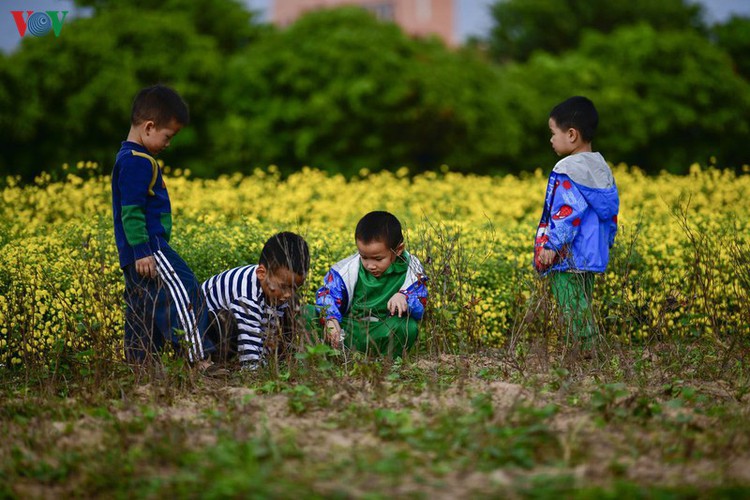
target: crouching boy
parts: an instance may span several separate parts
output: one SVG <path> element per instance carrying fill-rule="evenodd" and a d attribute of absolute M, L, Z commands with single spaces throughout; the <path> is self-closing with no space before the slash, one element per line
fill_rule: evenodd
<path fill-rule="evenodd" d="M 336 348 L 343 342 L 344 347 L 362 352 L 392 357 L 402 356 L 416 341 L 418 334 L 418 322 L 423 316 L 428 295 L 423 267 L 417 258 L 405 251 L 401 224 L 395 216 L 387 212 L 375 211 L 364 216 L 356 226 L 355 235 L 357 253 L 335 264 L 325 276 L 324 285 L 317 291 L 316 302 L 321 321 L 325 326 L 326 339 Z"/>
<path fill-rule="evenodd" d="M 211 320 L 207 335 L 217 347 L 218 355 L 222 361 L 236 357 L 244 369 L 256 369 L 264 362 L 269 346 L 269 338 L 279 334 L 285 319 L 290 315 L 290 301 L 298 287 L 302 286 L 309 270 L 310 260 L 308 245 L 302 237 L 290 232 L 281 232 L 271 237 L 264 245 L 257 265 L 242 266 L 225 271 L 208 279 L 202 284 Z"/>

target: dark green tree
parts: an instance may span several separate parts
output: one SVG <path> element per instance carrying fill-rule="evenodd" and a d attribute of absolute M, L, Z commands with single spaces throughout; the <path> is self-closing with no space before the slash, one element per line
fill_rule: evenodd
<path fill-rule="evenodd" d="M 257 28 L 251 24 L 251 15 L 233 0 L 207 0 L 193 3 L 171 0 L 157 9 L 125 2 L 113 2 L 97 5 L 94 16 L 67 22 L 60 37 L 25 38 L 18 52 L 0 60 L 0 150 L 0 173 L 20 173 L 28 177 L 40 171 L 54 169 L 63 163 L 84 160 L 98 161 L 108 168 L 121 141 L 127 136 L 132 99 L 139 88 L 159 82 L 174 86 L 190 105 L 193 124 L 175 138 L 173 146 L 165 155 L 168 162 L 205 172 L 210 162 L 206 155 L 205 137 L 209 121 L 217 110 L 218 82 L 230 53 L 257 37 Z M 233 32 L 228 33 L 219 21 L 204 18 L 224 8 Z"/>
<path fill-rule="evenodd" d="M 503 0 L 493 3 L 491 10 L 495 23 L 489 38 L 490 51 L 499 61 L 526 61 L 534 51 L 544 51 L 554 54 L 560 54 L 577 46 L 583 34 L 588 30 L 609 33 L 622 26 L 645 23 L 660 31 L 691 29 L 706 30 L 702 18 L 702 8 L 698 3 L 685 0 Z"/>
<path fill-rule="evenodd" d="M 115 9 L 127 9 L 139 12 L 163 12 L 165 23 L 169 23 L 171 14 L 177 13 L 190 19 L 190 23 L 199 34 L 208 36 L 215 40 L 218 47 L 225 52 L 233 52 L 257 37 L 259 30 L 251 25 L 252 13 L 245 8 L 244 3 L 238 0 L 162 0 L 158 2 L 147 0 L 76 0 L 76 4 L 83 6 L 93 7 L 96 13 L 103 13 Z"/>
<path fill-rule="evenodd" d="M 572 95 L 585 95 L 593 99 L 600 112 L 600 125 L 594 145 L 610 161 L 638 165 L 653 172 L 663 169 L 677 172 L 684 171 L 694 162 L 707 163 L 713 155 L 720 165 L 738 166 L 750 160 L 745 144 L 750 128 L 750 85 L 734 72 L 731 58 L 704 37 L 694 32 L 659 33 L 647 24 L 619 29 L 607 35 L 593 32 L 584 37 L 578 50 L 568 52 L 562 58 L 540 53 L 523 65 L 511 65 L 506 70 L 506 77 L 520 86 L 525 83 L 526 98 L 532 105 L 533 123 L 525 121 L 520 125 L 538 140 L 538 153 L 528 156 L 534 166 L 555 161 L 548 144 L 547 118 L 550 109 L 558 102 Z M 531 142 L 524 142 L 523 150 L 534 151 Z"/>
<path fill-rule="evenodd" d="M 409 38 L 394 24 L 381 22 L 360 8 L 344 8 L 310 13 L 286 29 L 266 37 L 235 56 L 228 67 L 222 94 L 222 106 L 227 112 L 211 133 L 217 164 L 222 168 L 245 168 L 273 163 L 288 171 L 308 165 L 351 174 L 363 168 L 374 170 L 408 165 L 414 170 L 431 169 L 447 162 L 455 169 L 486 169 L 516 147 L 518 131 L 501 102 L 501 82 L 497 70 L 474 53 L 452 52 L 436 39 L 418 40 Z"/>
<path fill-rule="evenodd" d="M 750 82 L 750 18 L 737 16 L 732 16 L 729 20 L 724 23 L 715 25 L 712 29 L 712 33 L 718 45 L 726 51 L 732 57 L 737 72 Z"/>

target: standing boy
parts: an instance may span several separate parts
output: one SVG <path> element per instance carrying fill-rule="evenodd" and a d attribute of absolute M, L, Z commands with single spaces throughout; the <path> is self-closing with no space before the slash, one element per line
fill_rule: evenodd
<path fill-rule="evenodd" d="M 395 216 L 387 212 L 375 211 L 365 215 L 356 226 L 355 237 L 358 252 L 334 265 L 325 277 L 324 284 L 317 292 L 316 303 L 325 324 L 326 338 L 336 348 L 342 339 L 347 348 L 379 355 L 399 357 L 415 343 L 418 333 L 418 320 L 422 319 L 427 298 L 426 279 L 422 265 L 416 257 L 405 251 L 401 224 Z"/>
<path fill-rule="evenodd" d="M 207 335 L 216 346 L 222 359 L 237 355 L 244 369 L 255 369 L 263 362 L 265 353 L 268 349 L 269 336 L 281 329 L 283 320 L 290 316 L 289 300 L 294 296 L 297 288 L 302 286 L 309 270 L 310 260 L 308 245 L 302 237 L 290 232 L 281 232 L 269 238 L 262 249 L 257 265 L 239 267 L 225 271 L 206 280 L 202 285 L 212 320 Z"/>
<path fill-rule="evenodd" d="M 130 362 L 143 362 L 163 348 L 165 342 L 171 342 L 177 353 L 186 348 L 189 361 L 203 368 L 208 365 L 202 337 L 208 319 L 197 279 L 189 267 L 169 245 L 172 226 L 170 198 L 160 169 L 154 157 L 168 147 L 172 139 L 189 121 L 189 112 L 186 104 L 173 89 L 157 85 L 143 89 L 136 95 L 132 110 L 130 131 L 117 154 L 111 180 L 115 238 L 125 281 L 126 316 L 124 342 L 126 360 Z"/>
<path fill-rule="evenodd" d="M 594 283 L 594 273 L 603 273 L 608 265 L 609 253 L 617 231 L 617 217 L 619 209 L 619 196 L 611 170 L 600 153 L 592 151 L 592 142 L 598 123 L 598 114 L 592 102 L 587 98 L 579 96 L 570 98 L 554 107 L 550 114 L 549 125 L 552 136 L 550 141 L 555 152 L 564 158 L 557 163 L 549 177 L 543 211 L 536 235 L 534 265 L 538 272 L 549 277 L 553 294 L 571 328 L 573 334 L 584 349 L 591 348 L 595 335 L 595 328 L 590 310 Z"/>

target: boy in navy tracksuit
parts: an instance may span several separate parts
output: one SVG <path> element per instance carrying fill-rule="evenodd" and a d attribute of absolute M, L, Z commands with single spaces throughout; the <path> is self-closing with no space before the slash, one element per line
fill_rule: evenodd
<path fill-rule="evenodd" d="M 199 283 L 190 268 L 168 244 L 172 230 L 171 204 L 162 173 L 154 157 L 169 146 L 171 140 L 189 121 L 189 112 L 186 104 L 175 91 L 167 87 L 158 85 L 141 90 L 134 100 L 129 134 L 117 155 L 112 174 L 112 195 L 115 237 L 125 281 L 126 316 L 124 342 L 126 360 L 130 362 L 144 362 L 159 351 L 169 341 L 179 353 L 186 349 L 189 361 L 205 368 L 207 355 L 212 346 L 203 344 L 203 335 L 208 318 Z"/>
<path fill-rule="evenodd" d="M 592 142 L 598 123 L 598 114 L 592 102 L 587 98 L 579 96 L 570 98 L 559 104 L 551 111 L 548 123 L 552 135 L 550 141 L 555 152 L 564 158 L 557 163 L 549 177 L 543 211 L 535 239 L 534 266 L 539 273 L 549 277 L 553 294 L 570 326 L 570 331 L 584 349 L 591 347 L 595 338 L 595 327 L 590 310 L 595 273 L 605 272 L 616 233 L 619 202 L 618 191 L 611 171 L 601 154 L 592 150 Z"/>

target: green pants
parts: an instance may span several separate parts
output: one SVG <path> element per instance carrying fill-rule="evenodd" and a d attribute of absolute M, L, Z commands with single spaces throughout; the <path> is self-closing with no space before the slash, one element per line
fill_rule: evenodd
<path fill-rule="evenodd" d="M 400 357 L 415 344 L 418 334 L 418 321 L 408 317 L 388 316 L 381 318 L 369 318 L 357 319 L 347 316 L 342 319 L 341 327 L 345 334 L 344 339 L 344 346 L 349 349 L 378 356 Z M 314 306 L 309 305 L 303 310 L 309 328 L 322 337 L 323 328 L 320 324 L 318 313 Z"/>
<path fill-rule="evenodd" d="M 593 294 L 594 274 L 589 272 L 579 273 L 556 272 L 550 274 L 550 282 L 553 295 L 562 312 L 566 325 L 566 342 L 573 340 L 580 342 L 582 348 L 588 349 L 593 346 L 596 331 L 591 306 Z"/>

